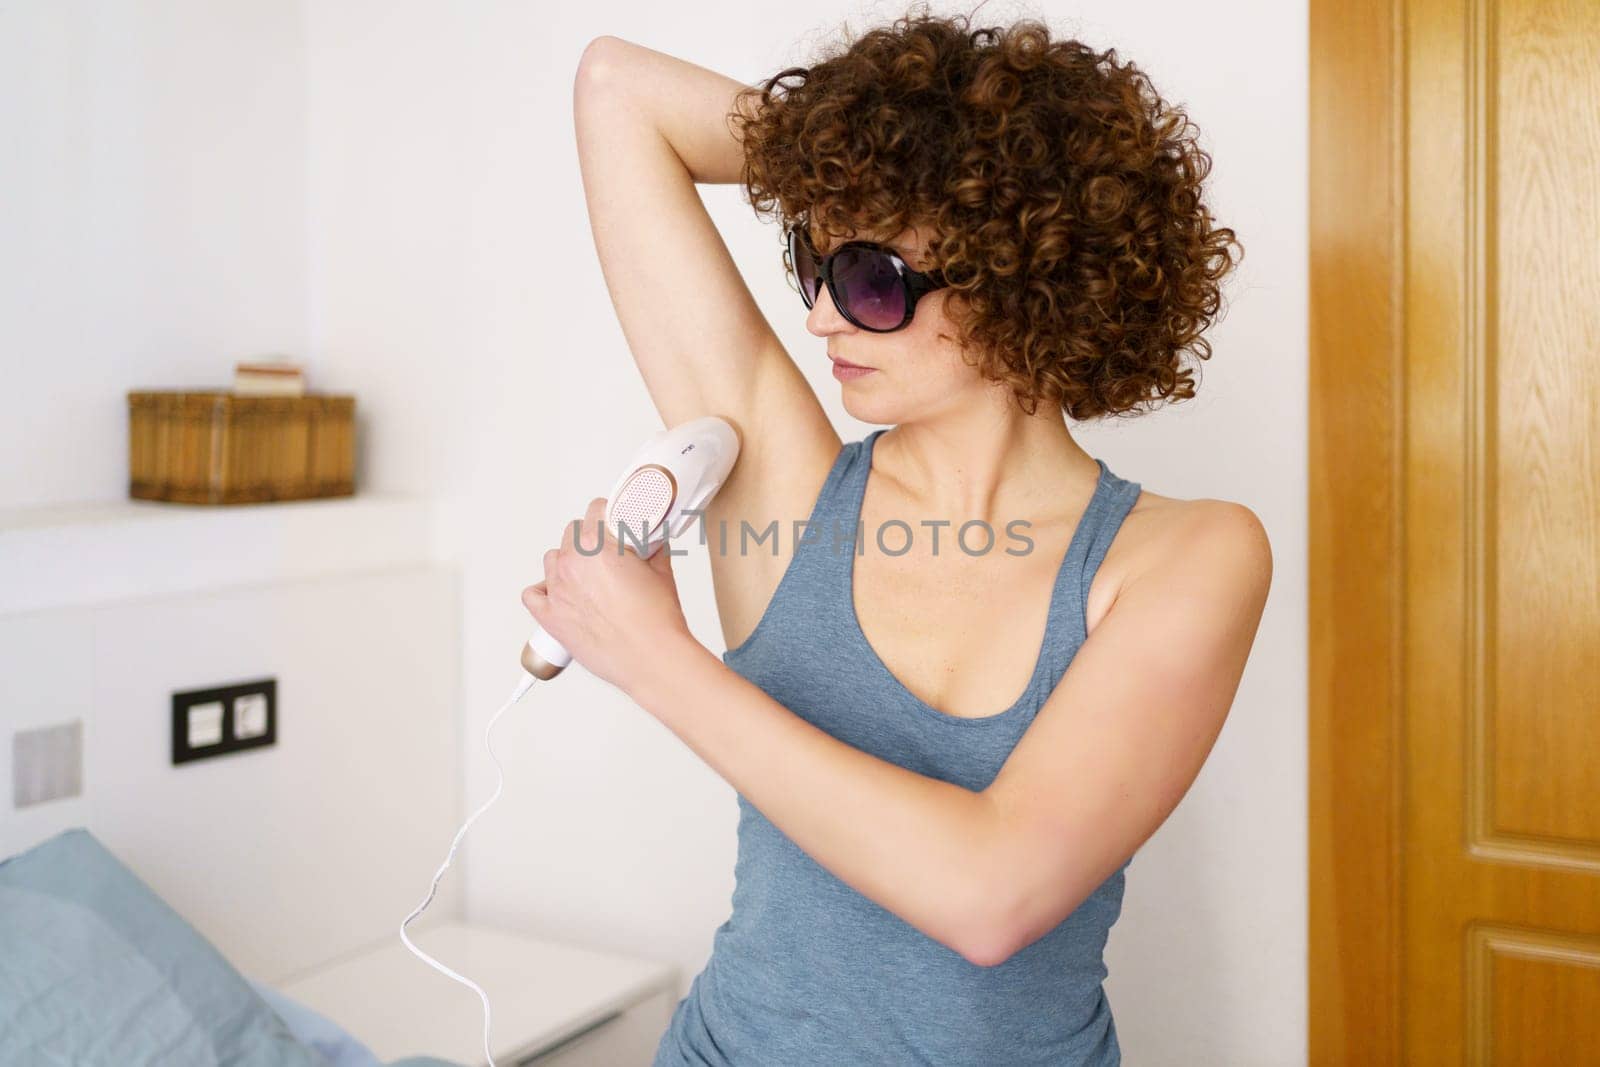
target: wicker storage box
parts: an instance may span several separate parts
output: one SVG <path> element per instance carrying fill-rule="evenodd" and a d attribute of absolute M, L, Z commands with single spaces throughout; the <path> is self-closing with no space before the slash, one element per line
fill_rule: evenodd
<path fill-rule="evenodd" d="M 130 498 L 202 504 L 230 504 L 354 495 L 354 396 L 313 394 L 301 396 L 243 396 L 224 391 L 129 391 Z"/>

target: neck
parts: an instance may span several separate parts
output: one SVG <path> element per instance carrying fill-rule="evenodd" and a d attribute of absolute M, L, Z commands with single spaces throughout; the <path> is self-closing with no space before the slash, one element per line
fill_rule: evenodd
<path fill-rule="evenodd" d="M 1013 518 L 1055 512 L 1079 495 L 1073 487 L 1092 486 L 1099 472 L 1093 458 L 1072 437 L 1059 410 L 1043 403 L 1032 417 L 1014 407 L 998 411 L 985 405 L 973 404 L 897 425 L 880 436 L 874 446 L 873 467 L 912 505 L 925 513 L 955 516 L 1001 524 Z"/>

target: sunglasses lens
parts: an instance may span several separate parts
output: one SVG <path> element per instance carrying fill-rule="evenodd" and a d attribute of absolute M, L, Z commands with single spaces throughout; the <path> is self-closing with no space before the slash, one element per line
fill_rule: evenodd
<path fill-rule="evenodd" d="M 808 308 L 813 306 L 817 297 L 821 283 L 816 262 L 806 248 L 797 231 L 792 231 L 789 240 L 790 259 L 800 287 L 803 300 Z"/>
<path fill-rule="evenodd" d="M 869 330 L 890 330 L 902 325 L 908 308 L 907 289 L 894 263 L 888 256 L 867 249 L 845 248 L 840 251 L 833 263 L 833 282 L 843 307 L 860 324 Z"/>

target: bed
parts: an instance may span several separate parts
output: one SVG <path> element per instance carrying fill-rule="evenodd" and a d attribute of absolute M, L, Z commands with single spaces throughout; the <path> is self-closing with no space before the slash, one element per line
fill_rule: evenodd
<path fill-rule="evenodd" d="M 241 1067 L 461 1067 L 453 1062 L 422 1055 L 384 1061 L 339 1026 L 275 988 L 244 976 L 212 945 L 85 829 L 74 827 L 0 863 L 0 1063 L 69 1063 L 79 1067 L 139 1067 L 143 1065 L 227 1065 Z"/>

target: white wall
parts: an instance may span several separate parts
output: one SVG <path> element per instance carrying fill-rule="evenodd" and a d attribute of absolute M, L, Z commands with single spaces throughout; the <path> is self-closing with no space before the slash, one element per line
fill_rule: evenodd
<path fill-rule="evenodd" d="M 0 429 L 0 508 L 126 496 L 126 393 L 129 389 L 226 386 L 235 360 L 275 352 L 303 352 L 307 342 L 304 31 L 297 7 L 273 0 L 100 2 L 96 0 L 25 0 L 0 5 L 0 124 L 6 161 L 0 165 L 0 368 L 8 401 Z"/>
<path fill-rule="evenodd" d="M 210 383 L 235 356 L 277 349 L 306 352 L 318 386 L 357 392 L 363 415 L 362 485 L 436 498 L 438 557 L 459 569 L 467 811 L 495 785 L 481 730 L 518 677 L 514 659 L 530 624 L 517 594 L 539 576 L 539 557 L 658 420 L 628 356 L 593 253 L 574 148 L 570 83 L 583 44 L 602 32 L 630 38 L 749 82 L 796 61 L 847 17 L 853 31 L 899 13 L 893 5 L 603 2 L 549 7 L 505 0 L 448 6 L 414 0 L 192 4 L 31 5 L 0 8 L 0 125 L 35 163 L 0 174 L 0 354 L 13 400 L 0 443 L 10 458 L 0 472 L 0 505 L 122 495 L 121 392 L 132 385 Z M 1086 448 L 1156 493 L 1245 501 L 1265 520 L 1275 545 L 1274 591 L 1230 721 L 1194 790 L 1131 866 L 1123 917 L 1110 936 L 1108 988 L 1129 1063 L 1286 1064 L 1305 1060 L 1305 767 L 1306 9 L 1277 0 L 1085 0 L 1053 25 L 1141 63 L 1168 97 L 1187 103 L 1215 158 L 1210 203 L 1248 248 L 1195 401 L 1124 426 L 1081 429 Z M 686 982 L 701 967 L 733 886 L 735 793 L 674 737 L 607 687 L 577 670 L 531 693 L 495 734 L 508 782 L 499 805 L 476 824 L 462 860 L 470 915 L 486 922 L 680 961 Z M 802 364 L 847 440 L 870 429 L 849 418 L 775 256 L 777 239 L 729 186 L 701 192 L 763 309 Z M 676 565 L 692 628 L 715 651 L 721 648 L 702 549 Z M 1002 22 L 1043 8 L 990 3 L 978 22 Z"/>
<path fill-rule="evenodd" d="M 518 591 L 540 577 L 539 558 L 658 420 L 632 365 L 598 271 L 584 207 L 571 122 L 571 78 L 584 43 L 605 32 L 668 51 L 748 82 L 806 56 L 807 46 L 848 16 L 854 29 L 895 12 L 844 5 L 595 3 L 552 8 L 505 2 L 456 7 L 374 0 L 308 7 L 319 360 L 358 335 L 402 375 L 439 387 L 444 405 L 405 429 L 451 451 L 432 471 L 450 503 L 443 545 L 462 564 L 468 804 L 487 796 L 494 778 L 478 734 L 515 679 L 514 655 L 529 626 Z M 1305 184 L 1306 11 L 1301 3 L 1102 0 L 1075 5 L 1076 19 L 1053 16 L 1053 25 L 1141 62 L 1167 96 L 1187 103 L 1215 157 L 1210 201 L 1248 247 L 1195 402 L 1119 428 L 1083 428 L 1080 438 L 1117 471 L 1167 495 L 1243 500 L 1265 520 L 1276 548 L 1274 593 L 1230 721 L 1192 793 L 1131 866 L 1125 910 L 1108 946 L 1109 990 L 1129 1063 L 1286 1064 L 1305 1058 Z M 496 730 L 509 781 L 501 804 L 473 828 L 469 913 L 484 921 L 677 959 L 692 977 L 729 905 L 736 811 L 733 791 L 667 731 L 606 686 L 577 671 L 533 692 Z M 848 417 L 776 258 L 776 238 L 729 186 L 701 192 L 764 311 L 803 365 L 847 440 L 869 430 Z M 676 567 L 692 627 L 709 646 L 721 650 L 702 549 Z M 980 22 L 1033 11 L 988 5 Z"/>
<path fill-rule="evenodd" d="M 420 501 L 369 496 L 377 481 L 357 471 L 365 498 L 215 510 L 127 502 L 127 389 L 228 385 L 235 358 L 308 349 L 307 67 L 302 9 L 276 0 L 25 1 L 0 5 L 0 374 L 4 387 L 0 459 L 0 858 L 82 824 L 249 975 L 272 982 L 374 941 L 387 940 L 423 895 L 460 818 L 458 581 L 450 568 L 431 565 L 430 512 Z M 265 676 L 278 678 L 278 740 L 272 747 L 176 767 L 170 764 L 170 693 Z M 11 785 L 12 732 L 82 720 L 82 795 L 14 809 Z M 459 909 L 460 882 L 447 881 L 420 926 Z M 382 395 L 346 374 L 365 407 Z"/>

